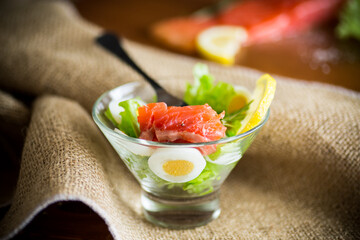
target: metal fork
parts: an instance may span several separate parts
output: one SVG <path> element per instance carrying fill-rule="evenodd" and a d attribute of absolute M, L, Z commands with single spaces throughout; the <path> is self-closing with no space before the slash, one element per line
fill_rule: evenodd
<path fill-rule="evenodd" d="M 128 65 L 137 72 L 148 82 L 149 82 L 154 89 L 157 95 L 158 102 L 164 102 L 170 106 L 186 106 L 187 104 L 182 100 L 174 96 L 169 93 L 162 87 L 152 78 L 143 71 L 131 58 L 124 49 L 121 44 L 121 39 L 115 34 L 107 32 L 96 38 L 96 42 L 110 52 L 115 55 L 121 60 Z"/>

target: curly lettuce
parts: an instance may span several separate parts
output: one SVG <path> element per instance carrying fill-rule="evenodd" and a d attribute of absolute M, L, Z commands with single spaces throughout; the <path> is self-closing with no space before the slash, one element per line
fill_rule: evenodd
<path fill-rule="evenodd" d="M 187 83 L 184 99 L 185 102 L 190 105 L 198 105 L 209 104 L 217 113 L 221 113 L 222 111 L 227 110 L 231 100 L 236 94 L 234 87 L 230 84 L 224 82 L 218 81 L 217 84 L 214 84 L 214 77 L 209 73 L 207 65 L 199 63 L 195 65 L 193 70 L 194 80 L 195 80 L 193 85 Z"/>
<path fill-rule="evenodd" d="M 227 128 L 226 133 L 227 136 L 229 137 L 234 136 L 239 134 L 239 130 L 240 130 L 242 126 L 241 121 L 246 117 L 247 109 L 248 111 L 250 104 L 254 101 L 250 101 L 250 102 L 240 109 L 232 113 L 227 115 L 221 120 L 223 125 Z"/>
<path fill-rule="evenodd" d="M 137 118 L 137 108 L 145 104 L 140 98 L 134 98 L 119 102 L 113 102 L 109 104 L 109 106 L 105 112 L 105 116 L 120 130 L 129 136 L 137 138 L 140 134 L 140 127 Z M 114 108 L 110 107 L 114 104 L 118 104 Z"/>
<path fill-rule="evenodd" d="M 205 167 L 201 174 L 199 176 L 192 180 L 187 182 L 183 184 L 183 190 L 184 190 L 190 193 L 196 193 L 202 195 L 208 194 L 209 193 L 213 191 L 213 181 L 218 180 L 220 180 L 221 176 L 220 173 L 222 169 L 225 166 L 215 164 L 208 162 L 207 162 Z"/>
<path fill-rule="evenodd" d="M 208 104 L 218 113 L 225 111 L 225 116 L 222 120 L 223 125 L 227 128 L 226 134 L 228 137 L 237 135 L 241 126 L 241 122 L 245 117 L 248 109 L 251 102 L 250 102 L 242 108 L 230 114 L 227 111 L 230 103 L 233 98 L 236 94 L 234 86 L 228 83 L 223 82 L 219 81 L 214 85 L 215 78 L 209 73 L 208 67 L 204 64 L 199 63 L 195 65 L 193 72 L 194 78 L 194 85 L 187 83 L 186 91 L 184 96 L 184 100 L 187 104 L 192 105 L 199 105 Z"/>

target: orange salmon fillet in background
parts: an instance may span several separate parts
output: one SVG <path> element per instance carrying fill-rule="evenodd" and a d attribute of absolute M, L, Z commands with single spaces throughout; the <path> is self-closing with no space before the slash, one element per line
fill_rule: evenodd
<path fill-rule="evenodd" d="M 175 18 L 159 22 L 151 27 L 151 34 L 156 40 L 166 46 L 178 51 L 186 53 L 193 53 L 196 49 L 195 44 L 196 36 L 202 31 L 209 27 L 217 25 L 232 25 L 241 26 L 247 29 L 248 35 L 247 45 L 276 40 L 289 34 L 295 33 L 306 30 L 316 25 L 318 25 L 334 17 L 344 0 L 246 0 L 233 3 L 221 12 L 214 16 L 204 17 L 197 17 L 193 16 Z"/>

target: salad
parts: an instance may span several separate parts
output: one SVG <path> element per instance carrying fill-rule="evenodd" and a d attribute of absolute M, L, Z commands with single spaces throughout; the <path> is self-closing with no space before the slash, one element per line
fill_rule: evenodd
<path fill-rule="evenodd" d="M 206 65 L 200 63 L 195 65 L 193 72 L 194 78 L 194 84 L 187 84 L 183 100 L 189 105 L 184 107 L 168 106 L 162 102 L 147 103 L 138 97 L 122 101 L 114 100 L 110 102 L 104 114 L 114 127 L 114 131 L 120 134 L 155 142 L 166 143 L 199 143 L 210 142 L 209 144 L 197 145 L 193 147 L 188 147 L 184 144 L 173 147 L 162 147 L 143 145 L 125 141 L 118 141 L 117 144 L 121 146 L 120 154 L 128 167 L 134 174 L 144 187 L 153 192 L 158 191 L 177 194 L 181 193 L 199 196 L 212 192 L 222 183 L 241 157 L 252 141 L 253 137 L 222 143 L 217 140 L 236 136 L 249 130 L 263 122 L 267 115 L 268 110 L 274 95 L 276 84 L 275 80 L 268 75 L 264 75 L 258 80 L 254 92 L 250 93 L 246 88 L 236 86 L 220 81 L 215 82 L 214 77 L 210 74 Z"/>

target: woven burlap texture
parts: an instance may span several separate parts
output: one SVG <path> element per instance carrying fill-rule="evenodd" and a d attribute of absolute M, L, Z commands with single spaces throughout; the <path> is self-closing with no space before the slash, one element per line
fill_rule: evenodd
<path fill-rule="evenodd" d="M 270 119 L 240 162 L 223 185 L 221 195 L 222 213 L 218 219 L 205 226 L 188 230 L 171 230 L 157 227 L 145 221 L 140 208 L 140 187 L 110 146 L 92 120 L 90 114 L 91 108 L 97 98 L 105 91 L 129 81 L 141 81 L 140 77 L 115 58 L 93 43 L 95 38 L 102 30 L 82 20 L 67 1 L 25 1 L 20 3 L 14 2 L 3 2 L 0 8 L 0 44 L 0 85 L 3 90 L 31 95 L 38 98 L 32 105 L 31 117 L 22 154 L 20 176 L 11 208 L 0 223 L 0 238 L 8 238 L 15 235 L 41 210 L 52 203 L 65 200 L 78 200 L 84 202 L 103 218 L 115 239 L 352 239 L 360 239 L 360 93 L 322 84 L 311 83 L 275 76 L 278 86 L 275 99 L 272 106 Z M 125 46 L 137 62 L 148 72 L 175 95 L 181 96 L 186 82 L 192 80 L 192 68 L 198 60 L 174 54 L 126 41 Z M 208 62 L 211 71 L 217 79 L 252 88 L 261 73 L 250 69 L 239 67 L 227 68 Z"/>

